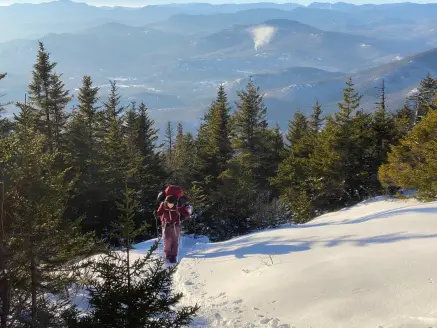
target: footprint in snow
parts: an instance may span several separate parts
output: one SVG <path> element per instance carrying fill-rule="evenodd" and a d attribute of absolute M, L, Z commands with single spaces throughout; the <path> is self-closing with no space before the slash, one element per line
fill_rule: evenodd
<path fill-rule="evenodd" d="M 240 299 L 233 302 L 235 304 L 241 304 L 243 301 Z"/>
<path fill-rule="evenodd" d="M 267 318 L 264 318 L 260 320 L 259 323 L 262 324 L 268 324 L 269 323 L 271 319 Z"/>
<path fill-rule="evenodd" d="M 187 286 L 194 285 L 192 282 L 188 281 L 187 281 L 183 284 Z"/>

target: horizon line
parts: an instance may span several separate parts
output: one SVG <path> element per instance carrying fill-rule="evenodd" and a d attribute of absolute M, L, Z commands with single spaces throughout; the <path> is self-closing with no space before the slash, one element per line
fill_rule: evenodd
<path fill-rule="evenodd" d="M 328 0 L 323 1 L 314 1 L 307 4 L 300 4 L 296 1 L 263 1 L 241 2 L 233 2 L 213 3 L 206 1 L 183 2 L 179 3 L 171 2 L 156 4 L 122 5 L 114 4 L 116 5 L 102 4 L 91 4 L 84 1 L 68 0 L 44 0 L 38 3 L 27 2 L 23 3 L 16 3 L 4 4 L 0 3 L 0 7 L 9 7 L 15 5 L 38 5 L 59 2 L 70 2 L 80 4 L 85 4 L 89 6 L 101 8 L 107 7 L 110 8 L 143 8 L 151 6 L 178 6 L 202 4 L 214 6 L 231 5 L 239 5 L 262 4 L 292 4 L 304 7 L 308 7 L 315 3 L 328 4 L 328 3 L 333 5 L 338 4 L 346 4 L 358 7 L 361 6 L 371 5 L 378 6 L 382 5 L 411 4 L 425 5 L 428 4 L 437 4 L 434 2 L 413 1 L 409 0 L 393 2 L 373 3 L 370 2 L 366 3 L 356 4 L 355 0 L 337 1 L 333 2 Z"/>

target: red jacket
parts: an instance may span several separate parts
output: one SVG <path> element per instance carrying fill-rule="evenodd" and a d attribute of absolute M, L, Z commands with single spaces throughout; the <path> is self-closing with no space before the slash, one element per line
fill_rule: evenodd
<path fill-rule="evenodd" d="M 172 209 L 168 208 L 166 204 L 162 202 L 159 207 L 157 211 L 157 215 L 161 218 L 161 222 L 162 224 L 171 223 L 180 223 L 189 218 L 190 214 L 187 208 L 183 206 L 177 207 L 178 208 L 174 207 Z"/>

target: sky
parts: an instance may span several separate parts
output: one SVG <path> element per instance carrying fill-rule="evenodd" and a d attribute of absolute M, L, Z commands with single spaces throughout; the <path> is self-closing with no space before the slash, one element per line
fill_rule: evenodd
<path fill-rule="evenodd" d="M 334 1 L 330 0 L 293 0 L 289 1 L 261 0 L 73 0 L 77 2 L 85 2 L 91 5 L 95 5 L 99 6 L 104 5 L 111 6 L 115 5 L 138 6 L 143 6 L 149 4 L 179 3 L 190 3 L 197 2 L 218 4 L 221 3 L 243 3 L 266 2 L 270 2 L 285 3 L 289 2 L 298 3 L 302 5 L 307 5 L 313 2 L 339 2 L 339 0 Z M 409 1 L 397 0 L 342 0 L 342 2 L 347 2 L 356 4 L 371 3 L 375 4 L 407 2 L 426 3 L 437 3 L 437 0 L 411 0 Z M 36 3 L 47 2 L 51 0 L 0 0 L 0 6 L 9 5 L 15 3 Z"/>

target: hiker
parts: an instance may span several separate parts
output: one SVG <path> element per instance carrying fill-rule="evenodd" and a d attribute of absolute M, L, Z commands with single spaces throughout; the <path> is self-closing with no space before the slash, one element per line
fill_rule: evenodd
<path fill-rule="evenodd" d="M 191 213 L 187 206 L 183 205 L 178 205 L 178 198 L 174 195 L 168 195 L 158 208 L 157 213 L 161 220 L 163 240 L 164 242 L 164 252 L 167 260 L 171 263 L 176 263 L 178 254 L 180 231 L 181 233 L 181 225 L 183 221 L 190 218 Z"/>

